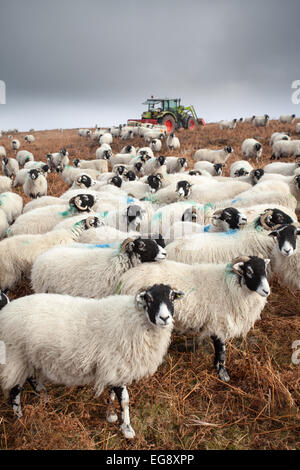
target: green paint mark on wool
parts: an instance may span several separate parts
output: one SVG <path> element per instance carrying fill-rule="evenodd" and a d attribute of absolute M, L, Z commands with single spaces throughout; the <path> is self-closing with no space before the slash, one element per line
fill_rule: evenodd
<path fill-rule="evenodd" d="M 65 211 L 57 213 L 63 217 L 69 217 L 73 215 L 76 211 L 76 208 L 72 206 L 71 206 Z"/>
<path fill-rule="evenodd" d="M 260 223 L 260 216 L 258 216 L 254 221 L 253 223 L 254 227 L 256 230 L 261 232 L 264 231 L 264 230 Z"/>
<path fill-rule="evenodd" d="M 157 220 L 161 220 L 162 218 L 162 214 L 163 213 L 159 212 L 155 214 L 154 214 L 151 220 L 153 221 Z"/>
<path fill-rule="evenodd" d="M 119 281 L 119 282 L 116 288 L 115 293 L 116 294 L 120 295 L 122 283 L 122 281 Z"/>
<path fill-rule="evenodd" d="M 232 269 L 232 263 L 228 263 L 225 268 L 225 279 L 227 279 L 233 275 L 234 275 L 234 273 Z"/>
<path fill-rule="evenodd" d="M 211 203 L 206 203 L 203 207 L 204 212 L 205 212 L 210 209 L 213 208 L 213 204 Z"/>
<path fill-rule="evenodd" d="M 10 226 L 7 230 L 7 235 L 8 237 L 11 236 L 11 230 Z"/>
<path fill-rule="evenodd" d="M 30 243 L 30 241 L 28 240 L 24 240 L 23 243 L 25 245 L 29 245 Z"/>

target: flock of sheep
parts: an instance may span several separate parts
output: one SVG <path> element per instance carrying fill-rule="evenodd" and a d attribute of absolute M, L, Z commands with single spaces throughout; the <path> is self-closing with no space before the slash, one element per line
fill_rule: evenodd
<path fill-rule="evenodd" d="M 179 138 L 173 133 L 167 135 L 166 127 L 134 123 L 107 129 L 79 129 L 78 136 L 99 143 L 94 159 L 85 160 L 76 158 L 71 162 L 66 148 L 47 154 L 44 161 L 37 161 L 31 151 L 20 150 L 21 142 L 14 137 L 9 141 L 16 158 L 7 158 L 5 146 L 0 146 L 3 173 L 0 177 L 0 339 L 5 348 L 5 359 L 0 366 L 0 382 L 3 392 L 9 396 L 16 418 L 22 417 L 21 390 L 27 380 L 37 394 L 44 390 L 43 381 L 70 386 L 93 385 L 98 397 L 106 386 L 111 390 L 106 419 L 112 424 L 118 419 L 114 406 L 116 396 L 121 406 L 121 430 L 126 438 L 133 438 L 135 433 L 130 423 L 128 384 L 155 373 L 167 353 L 173 327 L 180 334 L 195 333 L 198 345 L 207 337 L 212 339 L 215 350 L 214 365 L 221 381 L 230 381 L 226 365 L 225 341 L 246 335 L 260 316 L 270 292 L 269 280 L 277 272 L 283 284 L 292 290 L 300 288 L 300 253 L 297 247 L 297 237 L 300 233 L 297 217 L 300 204 L 300 141 L 281 131 L 271 135 L 272 159 L 293 158 L 290 163 L 279 161 L 260 167 L 263 144 L 251 136 L 243 141 L 241 149 L 244 159 L 229 163 L 234 150 L 229 144 L 220 149 L 195 149 L 193 156 L 194 168 L 188 169 L 187 158 L 161 155 L 163 145 L 168 153 L 181 148 Z M 47 196 L 47 176 L 52 171 L 68 185 L 69 189 L 58 197 Z M 15 288 L 24 276 L 30 279 L 34 294 L 9 302 L 9 291 Z M 246 118 L 255 126 L 267 126 L 269 116 Z M 11 189 L 20 186 L 31 201 L 24 206 L 22 197 Z M 221 129 L 235 129 L 238 120 L 220 122 Z M 144 146 L 136 148 L 129 142 L 135 135 L 144 140 Z M 280 116 L 281 123 L 292 123 L 296 116 Z M 120 145 L 120 153 L 112 153 L 112 140 Z M 225 164 L 230 170 L 230 176 L 222 176 Z M 36 139 L 30 134 L 24 138 L 28 144 Z"/>

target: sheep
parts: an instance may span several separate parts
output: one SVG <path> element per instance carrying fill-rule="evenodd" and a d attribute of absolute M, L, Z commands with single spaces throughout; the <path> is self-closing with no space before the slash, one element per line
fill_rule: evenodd
<path fill-rule="evenodd" d="M 282 132 L 276 132 L 272 134 L 270 140 L 270 146 L 273 146 L 274 143 L 279 140 L 290 140 L 290 135 L 286 133 Z"/>
<path fill-rule="evenodd" d="M 28 173 L 29 169 L 28 168 L 24 168 L 20 170 L 19 170 L 14 181 L 14 188 L 16 188 L 19 186 L 24 186 Z M 44 173 L 42 168 L 36 168 L 36 170 L 42 174 L 46 177 L 47 177 L 47 173 L 48 172 Z M 48 165 L 44 165 L 48 167 L 46 168 L 49 168 Z"/>
<path fill-rule="evenodd" d="M 20 166 L 24 166 L 26 162 L 33 161 L 34 161 L 34 155 L 30 152 L 26 150 L 22 150 L 18 152 L 16 156 L 16 160 L 17 160 Z"/>
<path fill-rule="evenodd" d="M 34 292 L 48 292 L 88 297 L 104 297 L 115 293 L 117 288 L 120 277 L 124 272 L 141 263 L 158 261 L 165 258 L 165 250 L 153 240 L 139 237 L 135 239 L 126 238 L 120 245 L 120 249 L 112 248 L 100 248 L 95 245 L 86 245 L 70 246 L 61 248 L 57 247 L 47 251 L 37 258 L 32 269 L 31 279 Z"/>
<path fill-rule="evenodd" d="M 91 195 L 85 194 L 81 194 L 70 199 L 69 204 L 61 205 L 56 205 L 38 208 L 30 211 L 19 216 L 13 225 L 10 226 L 8 235 L 11 236 L 21 234 L 40 234 L 48 232 L 50 230 L 62 220 L 66 218 L 76 215 L 80 212 L 90 212 L 91 208 L 95 205 L 95 198 Z"/>
<path fill-rule="evenodd" d="M 74 158 L 73 163 L 76 168 L 86 169 L 87 168 L 91 168 L 96 170 L 99 172 L 103 173 L 108 172 L 108 168 L 107 161 L 105 160 L 98 160 L 100 159 L 92 160 L 83 160 L 75 159 Z"/>
<path fill-rule="evenodd" d="M 251 186 L 246 182 L 231 180 L 233 181 L 221 183 L 213 183 L 198 185 L 193 185 L 190 191 L 187 195 L 182 193 L 185 190 L 177 186 L 176 191 L 181 196 L 195 201 L 204 204 L 210 202 L 215 202 L 220 201 L 227 197 L 228 198 L 236 196 L 242 192 L 247 190 Z"/>
<path fill-rule="evenodd" d="M 47 161 L 48 165 L 51 170 L 57 170 L 57 168 L 61 165 L 68 165 L 69 163 L 69 154 L 65 148 L 61 148 L 60 152 L 52 153 L 48 153 L 46 156 Z"/>
<path fill-rule="evenodd" d="M 243 141 L 241 148 L 242 152 L 246 159 L 255 158 L 257 163 L 260 156 L 261 158 L 262 152 L 262 144 L 257 141 L 256 139 L 252 138 L 248 138 Z"/>
<path fill-rule="evenodd" d="M 0 382 L 5 395 L 9 394 L 16 418 L 22 417 L 21 398 L 21 390 L 27 379 L 37 393 L 45 389 L 35 375 L 36 370 L 40 372 L 41 377 L 54 383 L 70 386 L 92 385 L 98 397 L 107 385 L 111 388 L 110 399 L 106 415 L 108 422 L 113 423 L 118 420 L 114 407 L 114 400 L 117 395 L 121 408 L 121 430 L 125 438 L 134 439 L 135 433 L 130 423 L 129 406 L 129 397 L 126 386 L 134 381 L 153 375 L 163 360 L 169 346 L 173 324 L 174 301 L 184 296 L 182 292 L 173 290 L 169 285 L 156 284 L 145 288 L 135 296 L 113 296 L 99 300 L 49 294 L 37 294 L 20 298 L 9 303 L 4 298 L 0 319 L 0 337 L 6 346 L 7 360 L 5 365 L 0 366 Z M 57 328 L 58 323 L 62 328 Z"/>
<path fill-rule="evenodd" d="M 13 139 L 11 142 L 11 147 L 16 153 L 17 151 L 20 147 L 20 141 L 17 139 Z"/>
<path fill-rule="evenodd" d="M 33 143 L 35 141 L 35 137 L 32 135 L 26 135 L 24 138 L 25 141 L 29 143 Z"/>
<path fill-rule="evenodd" d="M 0 174 L 0 193 L 8 192 L 11 191 L 12 180 L 6 176 L 1 176 Z"/>
<path fill-rule="evenodd" d="M 5 192 L 0 194 L 0 206 L 1 210 L 5 213 L 9 224 L 12 224 L 22 212 L 23 206 L 23 202 L 22 197 L 15 193 L 11 192 Z"/>
<path fill-rule="evenodd" d="M 9 226 L 6 214 L 0 207 L 0 240 L 6 236 Z"/>
<path fill-rule="evenodd" d="M 273 146 L 271 160 L 289 157 L 291 156 L 296 158 L 300 156 L 300 140 L 279 140 L 274 143 Z"/>
<path fill-rule="evenodd" d="M 99 172 L 93 169 L 89 168 L 85 169 L 84 171 L 79 168 L 75 168 L 68 165 L 60 165 L 57 167 L 57 171 L 61 176 L 65 182 L 68 186 L 72 186 L 72 185 L 77 177 L 83 174 L 86 174 L 90 176 L 95 179 L 96 179 L 99 174 Z"/>
<path fill-rule="evenodd" d="M 161 166 L 165 164 L 165 162 L 166 158 L 163 156 L 159 156 L 157 157 L 151 158 L 146 161 L 143 166 L 143 169 L 144 173 L 146 176 L 154 174 L 158 171 L 160 170 Z"/>
<path fill-rule="evenodd" d="M 133 136 L 133 128 L 126 126 L 122 128 L 121 132 L 121 136 L 120 136 L 122 140 L 127 140 L 132 138 Z"/>
<path fill-rule="evenodd" d="M 153 158 L 154 156 L 154 154 L 151 148 L 149 147 L 143 147 L 138 149 L 137 149 L 136 153 L 136 157 L 137 159 L 143 156 Z"/>
<path fill-rule="evenodd" d="M 196 170 L 208 172 L 210 175 L 215 176 L 221 176 L 222 174 L 223 164 L 217 163 L 219 164 L 214 164 L 210 162 L 206 161 L 199 161 L 194 164 L 194 169 Z"/>
<path fill-rule="evenodd" d="M 103 159 L 108 160 L 112 154 L 112 150 L 109 144 L 102 144 L 96 151 L 96 159 Z"/>
<path fill-rule="evenodd" d="M 279 121 L 282 123 L 287 123 L 291 124 L 295 121 L 296 115 L 294 114 L 290 115 L 282 115 L 279 117 Z"/>
<path fill-rule="evenodd" d="M 166 140 L 166 144 L 169 149 L 174 150 L 179 149 L 180 147 L 180 143 L 179 138 L 175 136 L 174 132 L 171 132 L 168 136 Z"/>
<path fill-rule="evenodd" d="M 245 160 L 240 160 L 233 163 L 230 168 L 230 177 L 245 176 L 249 174 L 253 169 L 253 168 L 249 162 Z"/>
<path fill-rule="evenodd" d="M 267 164 L 264 168 L 265 173 L 276 173 L 287 176 L 291 176 L 294 175 L 295 170 L 299 168 L 300 168 L 300 162 L 293 163 L 277 162 Z"/>
<path fill-rule="evenodd" d="M 176 240 L 166 247 L 167 255 L 168 259 L 192 264 L 209 262 L 214 263 L 218 263 L 225 262 L 233 256 L 242 256 L 246 249 L 248 253 L 257 256 L 261 254 L 271 259 L 271 271 L 277 273 L 281 276 L 283 284 L 292 289 L 290 282 L 292 275 L 294 278 L 293 286 L 300 286 L 300 279 L 298 269 L 294 269 L 288 276 L 285 272 L 286 267 L 282 267 L 281 261 L 275 263 L 275 259 L 293 255 L 294 258 L 290 264 L 296 266 L 299 261 L 299 251 L 294 252 L 292 245 L 296 243 L 294 238 L 300 233 L 299 228 L 291 234 L 289 226 L 293 221 L 288 215 L 277 209 L 268 209 L 251 225 L 242 230 L 225 233 L 213 233 L 197 234 L 180 240 Z M 271 232 L 279 229 L 281 232 L 281 238 L 280 243 L 274 240 L 274 238 L 269 236 Z M 286 250 L 288 244 L 288 250 Z"/>
<path fill-rule="evenodd" d="M 258 127 L 266 127 L 269 123 L 269 119 L 270 119 L 268 115 L 266 114 L 263 116 L 255 116 L 255 117 L 252 121 L 253 126 Z"/>
<path fill-rule="evenodd" d="M 151 129 L 147 129 L 144 133 L 143 137 L 144 137 L 145 142 L 150 142 L 150 140 L 152 144 L 153 140 L 158 141 L 161 143 L 160 139 L 164 137 L 164 132 L 159 128 L 153 128 Z M 153 151 L 155 150 L 153 149 L 152 149 Z"/>
<path fill-rule="evenodd" d="M 25 162 L 24 169 L 28 170 L 35 169 L 39 171 L 43 174 L 46 179 L 49 173 L 51 172 L 50 167 L 42 161 L 30 161 L 26 163 Z"/>
<path fill-rule="evenodd" d="M 110 128 L 110 132 L 113 137 L 120 137 L 121 133 L 122 126 L 120 124 L 118 127 L 114 127 Z"/>
<path fill-rule="evenodd" d="M 230 155 L 234 150 L 229 146 L 227 146 L 220 150 L 204 149 L 200 149 L 196 151 L 193 157 L 194 160 L 199 161 L 209 161 L 209 162 L 214 164 L 218 163 L 223 164 L 226 162 Z"/>
<path fill-rule="evenodd" d="M 79 129 L 78 131 L 78 135 L 82 137 L 90 138 L 91 134 L 91 131 L 88 129 Z"/>
<path fill-rule="evenodd" d="M 296 125 L 296 126 L 295 130 L 297 134 L 300 134 L 300 123 L 299 121 Z"/>
<path fill-rule="evenodd" d="M 109 161 L 112 167 L 116 166 L 114 165 L 125 164 L 131 164 L 135 163 L 134 158 L 132 154 L 120 154 L 120 153 L 109 157 Z"/>
<path fill-rule="evenodd" d="M 166 157 L 165 162 L 165 163 L 167 167 L 167 173 L 180 173 L 184 171 L 187 166 L 187 163 L 186 158 L 172 157 Z"/>
<path fill-rule="evenodd" d="M 232 119 L 234 120 L 228 121 L 224 120 L 220 121 L 219 125 L 220 129 L 234 129 L 236 127 L 237 123 L 237 119 Z"/>
<path fill-rule="evenodd" d="M 32 170 L 28 170 L 27 176 L 25 182 L 23 186 L 24 193 L 32 199 L 34 199 L 47 195 L 47 180 L 44 176 L 43 173 L 40 172 L 36 169 L 30 169 Z"/>
<path fill-rule="evenodd" d="M 4 146 L 0 146 L 0 157 L 6 157 L 6 150 Z"/>
<path fill-rule="evenodd" d="M 2 171 L 4 175 L 10 178 L 15 177 L 19 170 L 19 165 L 17 160 L 13 158 L 9 158 L 5 157 L 2 160 Z"/>
<path fill-rule="evenodd" d="M 245 123 L 252 123 L 256 116 L 254 115 L 250 117 L 246 117 L 244 120 Z"/>
<path fill-rule="evenodd" d="M 112 143 L 113 139 L 112 135 L 109 133 L 107 132 L 100 136 L 99 143 L 101 144 L 99 145 L 106 144 L 110 145 Z"/>
<path fill-rule="evenodd" d="M 134 268 L 128 273 L 123 274 L 120 279 L 120 294 L 133 293 L 138 291 L 146 276 L 156 282 L 163 282 L 162 279 L 166 279 L 177 288 L 185 292 L 185 296 L 176 309 L 174 317 L 176 330 L 181 334 L 198 333 L 200 340 L 209 337 L 213 340 L 215 351 L 214 365 L 217 370 L 219 378 L 224 382 L 228 382 L 230 378 L 225 366 L 225 342 L 229 339 L 246 335 L 260 317 L 262 311 L 270 294 L 270 289 L 266 274 L 266 269 L 270 259 L 243 255 L 243 256 L 227 259 L 225 264 L 196 264 L 190 265 L 173 261 L 166 261 L 150 268 L 147 264 Z M 185 243 L 184 238 L 177 243 Z M 208 235 L 195 235 L 204 237 Z"/>
<path fill-rule="evenodd" d="M 152 151 L 154 152 L 158 152 L 160 151 L 162 147 L 162 143 L 160 139 L 158 138 L 154 138 L 156 139 L 152 139 L 151 142 L 150 146 Z"/>
<path fill-rule="evenodd" d="M 20 280 L 23 275 L 30 278 L 31 267 L 39 255 L 57 245 L 61 245 L 70 244 L 78 241 L 82 232 L 92 227 L 97 226 L 98 218 L 90 217 L 74 224 L 70 230 L 64 229 L 56 230 L 43 234 L 30 234 L 18 235 L 4 239 L 0 244 L 0 288 L 3 290 L 12 290 Z"/>

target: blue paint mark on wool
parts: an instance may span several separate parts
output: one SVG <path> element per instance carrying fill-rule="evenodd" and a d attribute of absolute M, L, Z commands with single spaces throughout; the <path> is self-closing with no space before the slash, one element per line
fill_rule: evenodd
<path fill-rule="evenodd" d="M 237 199 L 234 199 L 230 202 L 234 204 L 235 203 L 240 202 L 244 199 L 240 198 L 235 198 Z"/>
<path fill-rule="evenodd" d="M 131 197 L 127 197 L 127 204 L 129 204 L 135 202 L 135 199 Z"/>
<path fill-rule="evenodd" d="M 209 232 L 212 226 L 212 224 L 210 224 L 204 227 L 204 232 Z"/>

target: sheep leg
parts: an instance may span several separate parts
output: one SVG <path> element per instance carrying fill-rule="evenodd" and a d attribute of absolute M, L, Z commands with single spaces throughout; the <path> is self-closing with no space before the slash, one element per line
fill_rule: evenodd
<path fill-rule="evenodd" d="M 46 392 L 46 388 L 44 386 L 35 376 L 32 376 L 27 378 L 28 382 L 34 391 L 35 392 L 36 392 L 39 396 L 41 392 Z"/>
<path fill-rule="evenodd" d="M 21 405 L 21 394 L 22 388 L 18 383 L 17 385 L 13 387 L 10 391 L 10 400 L 13 410 L 16 419 L 20 419 L 23 415 Z"/>
<path fill-rule="evenodd" d="M 121 409 L 121 424 L 120 428 L 126 439 L 131 439 L 135 437 L 135 433 L 133 429 L 130 424 L 129 403 L 129 395 L 126 386 L 124 385 L 125 386 L 118 387 L 114 387 L 113 390 L 115 393 L 119 401 Z"/>
<path fill-rule="evenodd" d="M 225 359 L 226 355 L 225 350 L 225 346 L 224 342 L 215 336 L 211 336 L 214 344 L 215 352 L 214 365 L 218 372 L 219 378 L 223 381 L 227 383 L 230 379 L 229 375 L 225 367 Z"/>
<path fill-rule="evenodd" d="M 115 423 L 118 419 L 117 415 L 114 408 L 114 401 L 116 397 L 116 392 L 115 394 L 114 390 L 111 390 L 109 399 L 108 403 L 108 407 L 106 413 L 106 417 L 108 422 L 111 423 Z"/>

